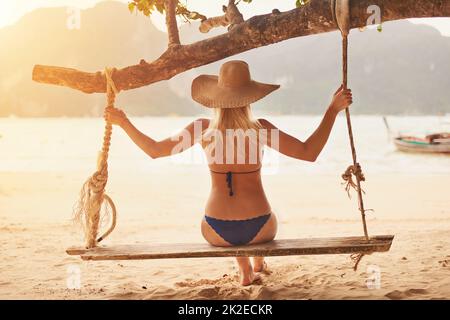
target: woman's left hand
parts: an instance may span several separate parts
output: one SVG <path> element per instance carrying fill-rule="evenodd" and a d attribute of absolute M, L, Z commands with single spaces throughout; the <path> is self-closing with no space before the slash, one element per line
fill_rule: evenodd
<path fill-rule="evenodd" d="M 112 123 L 114 125 L 121 126 L 128 121 L 128 119 L 126 115 L 122 110 L 112 107 L 108 107 L 105 109 L 104 116 L 105 120 Z"/>
<path fill-rule="evenodd" d="M 330 109 L 334 111 L 336 114 L 345 109 L 349 107 L 353 102 L 352 93 L 350 89 L 344 89 L 342 85 L 338 88 L 338 89 L 333 96 L 332 101 L 330 105 Z"/>

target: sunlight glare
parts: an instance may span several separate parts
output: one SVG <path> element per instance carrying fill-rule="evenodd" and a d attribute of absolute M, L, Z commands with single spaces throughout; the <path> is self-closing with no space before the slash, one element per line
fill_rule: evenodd
<path fill-rule="evenodd" d="M 15 21 L 16 15 L 15 11 L 16 7 L 16 5 L 15 1 L 9 1 L 4 0 L 0 1 L 0 27 L 2 27 L 11 24 Z"/>

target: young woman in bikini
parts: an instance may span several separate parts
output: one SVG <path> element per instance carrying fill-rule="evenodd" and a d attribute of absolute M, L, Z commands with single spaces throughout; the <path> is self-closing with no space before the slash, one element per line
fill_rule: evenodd
<path fill-rule="evenodd" d="M 201 224 L 201 230 L 206 241 L 215 246 L 231 246 L 261 243 L 273 240 L 277 231 L 277 221 L 265 194 L 261 179 L 261 161 L 264 145 L 273 148 L 287 156 L 301 160 L 314 162 L 326 144 L 338 113 L 351 105 L 352 95 L 350 90 L 345 90 L 341 87 L 336 91 L 328 108 L 320 124 L 313 134 L 304 142 L 282 131 L 265 119 L 253 119 L 250 105 L 280 87 L 251 80 L 248 64 L 242 61 L 229 61 L 222 65 L 219 76 L 203 75 L 196 78 L 192 84 L 192 96 L 195 101 L 214 110 L 214 119 L 197 119 L 182 130 L 179 134 L 161 141 L 156 141 L 140 132 L 130 121 L 122 110 L 114 108 L 108 108 L 105 113 L 106 119 L 124 130 L 137 146 L 152 158 L 169 156 L 186 150 L 199 142 L 206 154 L 211 175 L 212 186 Z M 242 285 L 248 285 L 259 279 L 259 274 L 266 266 L 263 257 L 253 257 L 253 265 L 248 257 L 236 257 L 240 273 L 240 281 Z"/>

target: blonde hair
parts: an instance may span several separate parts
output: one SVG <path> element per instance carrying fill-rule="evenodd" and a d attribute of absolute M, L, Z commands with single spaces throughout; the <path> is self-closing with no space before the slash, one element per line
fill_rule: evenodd
<path fill-rule="evenodd" d="M 224 131 L 227 129 L 241 129 L 245 130 L 250 129 L 255 129 L 256 131 L 263 128 L 263 127 L 258 120 L 254 118 L 250 105 L 245 107 L 235 108 L 214 108 L 214 116 L 210 123 L 207 131 L 215 129 L 222 131 Z"/>
<path fill-rule="evenodd" d="M 253 154 L 256 159 L 262 159 L 258 155 L 262 146 L 259 145 L 259 131 L 264 128 L 258 120 L 254 118 L 250 106 L 244 106 L 246 107 L 232 108 L 214 108 L 214 115 L 210 122 L 209 126 L 204 132 L 202 144 L 205 148 L 212 144 L 221 143 L 223 148 L 225 148 L 224 143 L 227 145 L 230 141 L 227 140 L 230 130 L 235 131 L 232 135 L 234 141 L 240 141 L 244 143 L 244 145 L 238 142 L 234 142 L 238 146 L 235 154 L 233 158 L 242 159 L 248 159 L 243 162 L 246 164 Z M 217 132 L 221 133 L 219 140 L 217 140 Z M 247 145 L 245 142 L 247 140 Z"/>

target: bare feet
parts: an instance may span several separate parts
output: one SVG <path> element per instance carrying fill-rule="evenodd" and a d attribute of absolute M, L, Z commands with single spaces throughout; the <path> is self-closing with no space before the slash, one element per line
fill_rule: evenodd
<path fill-rule="evenodd" d="M 242 286 L 248 286 L 260 280 L 261 280 L 261 278 L 259 274 L 252 271 L 246 274 L 240 273 L 240 281 Z"/>
<path fill-rule="evenodd" d="M 241 285 L 246 286 L 250 285 L 257 281 L 261 279 L 260 275 L 254 272 L 253 269 L 252 265 L 249 258 L 247 257 L 236 257 L 236 259 L 238 263 L 239 268 L 240 280 Z"/>
<path fill-rule="evenodd" d="M 256 272 L 262 272 L 266 273 L 267 271 L 267 264 L 264 260 L 264 257 L 254 257 L 253 260 L 253 271 Z"/>

